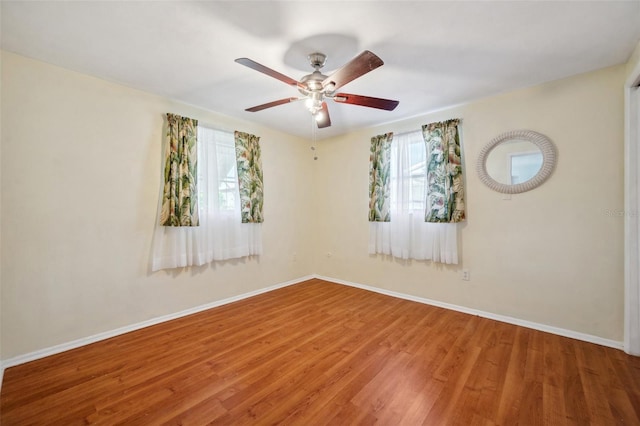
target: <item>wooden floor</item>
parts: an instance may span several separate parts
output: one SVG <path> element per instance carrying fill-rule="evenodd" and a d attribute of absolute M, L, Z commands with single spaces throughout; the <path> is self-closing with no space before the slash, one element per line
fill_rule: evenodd
<path fill-rule="evenodd" d="M 104 424 L 111 425 L 204 424 L 399 425 L 640 425 L 640 358 L 629 357 L 621 351 L 537 331 L 318 280 L 313 280 L 5 370 L 1 396 L 1 426 L 36 424 Z"/>

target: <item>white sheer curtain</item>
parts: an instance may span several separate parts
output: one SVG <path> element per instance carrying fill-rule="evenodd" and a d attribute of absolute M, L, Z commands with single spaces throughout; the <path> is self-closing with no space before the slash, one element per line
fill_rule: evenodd
<path fill-rule="evenodd" d="M 457 223 L 425 223 L 426 195 L 426 150 L 422 132 L 418 131 L 404 134 L 394 135 L 391 148 L 391 187 L 390 192 L 391 222 L 370 222 L 369 254 L 381 253 L 404 259 L 431 260 L 435 262 L 454 264 L 458 264 L 457 241 Z"/>
<path fill-rule="evenodd" d="M 156 270 L 204 264 L 215 260 L 222 260 L 262 254 L 261 223 L 241 223 L 234 136 L 232 132 L 225 132 L 198 126 L 198 189 L 200 225 L 196 227 L 180 227 L 160 226 L 157 219 L 155 228 L 151 270 Z"/>
<path fill-rule="evenodd" d="M 625 217 L 626 250 L 625 270 L 625 304 L 624 327 L 624 351 L 632 355 L 640 356 L 640 223 L 640 92 L 640 87 L 630 89 L 628 124 L 627 130 L 629 134 L 626 143 L 626 184 Z"/>

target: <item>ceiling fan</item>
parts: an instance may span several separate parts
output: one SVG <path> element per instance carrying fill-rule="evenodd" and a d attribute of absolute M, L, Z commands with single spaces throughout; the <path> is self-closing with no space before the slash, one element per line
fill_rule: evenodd
<path fill-rule="evenodd" d="M 345 93 L 336 93 L 336 90 L 357 78 L 383 65 L 383 61 L 371 51 L 364 51 L 328 77 L 319 71 L 325 66 L 326 55 L 322 53 L 313 53 L 308 56 L 310 64 L 315 70 L 310 74 L 304 76 L 298 81 L 247 58 L 239 58 L 234 61 L 238 63 L 277 79 L 291 86 L 295 86 L 303 96 L 285 98 L 249 108 L 245 111 L 254 112 L 296 101 L 305 100 L 305 105 L 316 119 L 319 128 L 329 127 L 331 122 L 327 105 L 325 99 L 331 99 L 335 102 L 362 106 L 390 111 L 395 109 L 399 103 L 398 101 Z"/>

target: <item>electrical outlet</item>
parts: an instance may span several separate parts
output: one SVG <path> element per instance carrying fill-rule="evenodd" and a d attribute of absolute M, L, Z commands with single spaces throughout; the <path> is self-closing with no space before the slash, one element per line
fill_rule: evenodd
<path fill-rule="evenodd" d="M 331 258 L 332 257 L 332 253 L 331 252 L 327 252 L 326 255 L 327 258 Z"/>
<path fill-rule="evenodd" d="M 462 280 L 469 281 L 470 279 L 470 273 L 468 269 L 463 269 L 461 272 L 461 276 Z"/>

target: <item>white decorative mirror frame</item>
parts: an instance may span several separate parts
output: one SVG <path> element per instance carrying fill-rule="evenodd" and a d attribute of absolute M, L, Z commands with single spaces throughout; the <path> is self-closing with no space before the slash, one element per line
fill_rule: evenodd
<path fill-rule="evenodd" d="M 556 148 L 552 141 L 547 137 L 539 133 L 528 130 L 515 130 L 500 134 L 486 145 L 481 151 L 476 164 L 477 172 L 481 181 L 491 189 L 498 192 L 509 194 L 513 194 L 525 192 L 533 189 L 539 186 L 550 177 L 555 167 L 556 161 Z M 531 142 L 539 148 L 542 154 L 543 158 L 542 166 L 535 176 L 524 182 L 516 184 L 507 184 L 501 183 L 492 178 L 487 171 L 487 159 L 491 150 L 500 144 L 512 140 L 518 140 Z"/>

